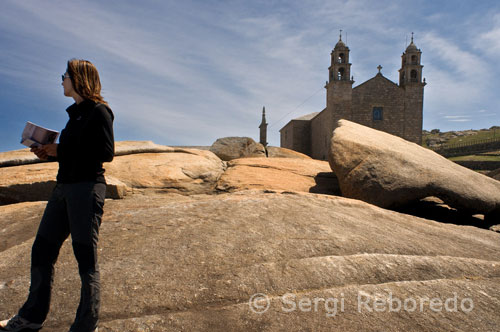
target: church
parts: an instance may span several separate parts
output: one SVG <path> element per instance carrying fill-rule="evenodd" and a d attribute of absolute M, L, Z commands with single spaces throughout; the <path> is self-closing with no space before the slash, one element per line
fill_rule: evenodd
<path fill-rule="evenodd" d="M 401 69 L 399 69 L 399 85 L 393 82 L 382 75 L 380 65 L 376 75 L 365 82 L 353 87 L 354 81 L 351 75 L 351 63 L 349 63 L 349 49 L 342 40 L 342 34 L 331 53 L 331 65 L 329 69 L 329 79 L 326 83 L 326 108 L 319 112 L 312 113 L 289 121 L 280 131 L 280 146 L 300 152 L 310 156 L 315 159 L 326 160 L 333 131 L 338 120 L 345 119 L 404 138 L 409 141 L 421 144 L 423 119 L 423 96 L 425 81 L 422 77 L 421 52 L 414 43 L 412 34 L 411 42 L 402 55 Z"/>

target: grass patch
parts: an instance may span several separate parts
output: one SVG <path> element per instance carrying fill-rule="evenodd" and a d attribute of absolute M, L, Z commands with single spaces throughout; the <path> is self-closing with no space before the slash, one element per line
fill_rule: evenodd
<path fill-rule="evenodd" d="M 446 140 L 445 145 L 451 145 L 461 143 L 470 143 L 479 140 L 493 139 L 496 138 L 496 139 L 500 138 L 500 129 L 488 129 L 484 130 L 479 130 L 474 133 L 462 136 L 453 137 L 453 132 L 447 132 L 432 134 L 423 135 L 422 140 L 422 146 L 427 147 L 427 139 L 433 139 L 443 138 Z M 468 130 L 464 130 L 460 132 L 468 132 Z M 460 131 L 455 131 L 456 132 Z"/>
<path fill-rule="evenodd" d="M 449 158 L 449 160 L 454 161 L 500 161 L 500 156 L 484 155 L 468 155 L 466 156 L 461 156 L 453 157 Z"/>
<path fill-rule="evenodd" d="M 484 140 L 489 139 L 500 138 L 500 130 L 491 130 L 487 131 L 480 131 L 477 133 L 473 135 L 458 137 L 452 138 L 446 143 L 450 145 L 460 143 L 467 143 L 479 140 Z"/>

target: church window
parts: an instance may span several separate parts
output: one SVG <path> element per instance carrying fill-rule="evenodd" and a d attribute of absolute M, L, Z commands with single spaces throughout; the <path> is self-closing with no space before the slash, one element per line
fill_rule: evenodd
<path fill-rule="evenodd" d="M 338 57 L 338 63 L 345 63 L 345 55 L 342 53 L 340 53 Z"/>
<path fill-rule="evenodd" d="M 416 55 L 412 55 L 411 58 L 411 63 L 413 64 L 417 64 L 417 57 Z"/>
<path fill-rule="evenodd" d="M 413 82 L 417 82 L 417 72 L 416 70 L 412 70 L 410 74 L 411 81 Z"/>
<path fill-rule="evenodd" d="M 344 68 L 339 68 L 338 73 L 338 80 L 343 80 L 344 78 Z"/>
<path fill-rule="evenodd" d="M 374 121 L 379 120 L 383 120 L 383 107 L 373 107 L 373 119 Z"/>

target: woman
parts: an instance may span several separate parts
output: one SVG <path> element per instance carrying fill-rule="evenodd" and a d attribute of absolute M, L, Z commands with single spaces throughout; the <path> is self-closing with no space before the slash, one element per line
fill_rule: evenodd
<path fill-rule="evenodd" d="M 97 259 L 97 250 L 98 236 L 103 210 L 106 187 L 103 164 L 112 160 L 114 155 L 113 121 L 114 115 L 100 94 L 101 86 L 97 69 L 90 61 L 73 59 L 68 61 L 66 73 L 61 77 L 65 96 L 74 98 L 75 103 L 67 108 L 69 120 L 60 136 L 59 144 L 50 144 L 31 149 L 41 160 L 57 160 L 59 164 L 56 186 L 48 202 L 32 248 L 31 283 L 28 299 L 15 317 L 0 323 L 0 331 L 38 331 L 45 320 L 49 310 L 54 268 L 60 248 L 67 237 L 71 234 L 73 250 L 77 261 L 81 280 L 81 297 L 75 319 L 69 332 L 86 332 L 97 331 L 97 326 L 100 298 L 100 280 Z"/>

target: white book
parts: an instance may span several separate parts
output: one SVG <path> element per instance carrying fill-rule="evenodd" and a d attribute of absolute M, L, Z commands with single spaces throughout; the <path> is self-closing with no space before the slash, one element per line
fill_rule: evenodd
<path fill-rule="evenodd" d="M 45 128 L 28 121 L 23 131 L 22 135 L 21 144 L 22 144 L 28 147 L 38 147 L 42 145 L 51 144 L 55 142 L 59 136 L 59 132 L 57 131 Z"/>

